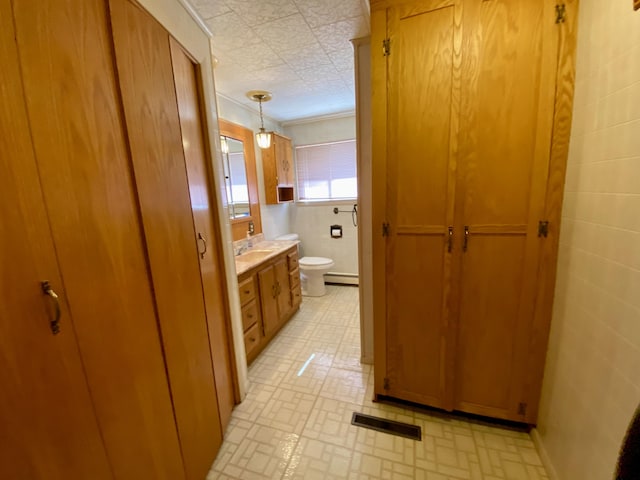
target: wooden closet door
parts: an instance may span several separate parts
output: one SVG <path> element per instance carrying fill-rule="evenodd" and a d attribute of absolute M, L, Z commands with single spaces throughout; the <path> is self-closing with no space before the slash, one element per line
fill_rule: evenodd
<path fill-rule="evenodd" d="M 382 365 L 386 372 L 385 390 L 377 393 L 440 407 L 450 407 L 447 357 L 450 353 L 450 331 L 448 321 L 448 303 L 451 271 L 451 252 L 449 248 L 449 226 L 453 226 L 454 189 L 455 185 L 456 81 L 459 71 L 458 59 L 459 11 L 454 1 L 418 1 L 406 6 L 393 7 L 387 11 L 387 35 L 390 41 L 390 53 L 387 57 L 387 135 L 386 186 L 387 220 L 390 226 L 386 249 L 386 365 Z"/>
<path fill-rule="evenodd" d="M 222 431 L 208 333 L 200 271 L 197 236 L 194 225 L 174 81 L 168 32 L 140 7 L 127 0 L 110 0 L 110 6 L 115 52 L 137 190 L 166 361 L 179 436 L 188 479 L 202 479 L 206 476 L 222 442 Z"/>
<path fill-rule="evenodd" d="M 171 54 L 174 78 L 189 186 L 193 216 L 200 248 L 200 269 L 206 312 L 221 423 L 224 431 L 229 422 L 235 402 L 234 391 L 235 368 L 226 297 L 226 281 L 220 241 L 220 234 L 217 224 L 218 215 L 214 193 L 215 189 L 205 137 L 204 113 L 201 107 L 199 82 L 197 80 L 197 67 L 174 39 L 170 38 Z"/>
<path fill-rule="evenodd" d="M 0 305 L 0 446 L 0 479 L 59 480 L 87 478 L 107 480 L 113 478 L 97 423 L 57 262 L 34 156 L 21 79 L 13 25 L 13 14 L 9 0 L 0 0 L 0 86 L 0 173 Z M 55 318 L 54 299 L 43 295 L 41 281 L 48 281 L 59 297 L 60 313 L 60 333 L 53 335 L 50 325 Z"/>
<path fill-rule="evenodd" d="M 457 205 L 456 230 L 467 229 L 468 235 L 464 243 L 460 284 L 461 291 L 456 358 L 455 408 L 468 412 L 521 421 L 525 420 L 526 404 L 538 399 L 525 397 L 525 385 L 530 374 L 527 370 L 541 241 L 536 230 L 543 214 L 548 170 L 557 60 L 557 28 L 551 2 L 543 0 L 516 2 L 505 0 L 466 0 L 464 9 L 465 57 L 463 72 L 460 135 L 460 176 Z"/>
<path fill-rule="evenodd" d="M 40 207 L 48 214 L 67 299 L 98 420 L 115 479 L 137 480 L 147 478 L 172 480 L 185 478 L 155 313 L 136 196 L 133 186 L 115 75 L 107 6 L 103 1 L 13 0 L 16 34 L 35 155 L 45 200 Z M 67 407 L 61 399 L 50 398 L 51 415 L 63 415 Z M 84 456 L 85 447 L 80 447 L 73 454 L 78 457 Z M 96 474 L 67 478 L 93 478 Z M 87 435 L 86 446 L 92 445 L 91 437 Z M 50 280 L 59 288 L 59 282 L 52 276 Z"/>

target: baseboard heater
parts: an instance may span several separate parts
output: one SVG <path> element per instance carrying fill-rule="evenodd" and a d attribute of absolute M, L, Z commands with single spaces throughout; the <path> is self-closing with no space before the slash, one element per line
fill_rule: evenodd
<path fill-rule="evenodd" d="M 332 272 L 328 272 L 325 276 L 325 283 L 331 284 L 346 285 L 352 285 L 359 286 L 359 275 L 352 273 Z"/>

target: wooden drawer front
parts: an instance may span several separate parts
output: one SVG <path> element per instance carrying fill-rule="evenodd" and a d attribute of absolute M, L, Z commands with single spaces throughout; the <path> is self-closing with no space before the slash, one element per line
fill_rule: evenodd
<path fill-rule="evenodd" d="M 260 344 L 261 338 L 259 327 L 259 323 L 256 323 L 245 333 L 244 338 L 246 353 L 247 357 L 251 357 L 251 354 L 258 348 Z"/>
<path fill-rule="evenodd" d="M 293 251 L 295 252 L 290 253 L 287 255 L 288 265 L 288 271 L 292 271 L 298 268 L 298 255 L 297 251 Z"/>
<path fill-rule="evenodd" d="M 300 283 L 300 278 L 299 269 L 294 269 L 296 270 L 291 271 L 289 275 L 290 279 L 290 284 L 291 288 L 292 288 Z"/>
<path fill-rule="evenodd" d="M 293 286 L 291 290 L 292 302 L 292 306 L 294 309 L 298 307 L 301 303 L 301 287 L 299 283 L 294 287 Z"/>
<path fill-rule="evenodd" d="M 243 331 L 246 331 L 256 323 L 259 317 L 258 308 L 257 302 L 255 300 L 242 307 L 242 311 Z"/>
<path fill-rule="evenodd" d="M 239 292 L 240 302 L 242 306 L 254 299 L 256 295 L 256 292 L 254 276 L 252 276 L 242 281 L 239 285 Z"/>

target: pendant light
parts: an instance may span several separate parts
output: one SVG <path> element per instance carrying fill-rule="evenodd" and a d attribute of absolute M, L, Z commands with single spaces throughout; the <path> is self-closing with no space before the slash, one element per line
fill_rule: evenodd
<path fill-rule="evenodd" d="M 271 144 L 271 132 L 266 132 L 264 125 L 262 106 L 262 102 L 270 101 L 272 97 L 270 92 L 264 91 L 257 91 L 251 91 L 247 93 L 247 97 L 254 101 L 259 102 L 259 108 L 261 124 L 260 131 L 256 135 L 256 140 L 260 148 L 265 149 L 269 148 Z"/>

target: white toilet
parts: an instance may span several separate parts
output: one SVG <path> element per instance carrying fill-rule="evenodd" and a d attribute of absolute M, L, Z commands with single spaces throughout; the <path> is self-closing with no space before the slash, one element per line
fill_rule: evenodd
<path fill-rule="evenodd" d="M 322 296 L 326 294 L 324 279 L 324 275 L 333 267 L 334 263 L 332 259 L 321 257 L 301 257 L 298 262 L 300 273 L 300 277 L 301 291 L 303 296 Z M 292 241 L 299 240 L 298 234 L 287 234 L 276 238 L 276 240 L 287 240 Z"/>

